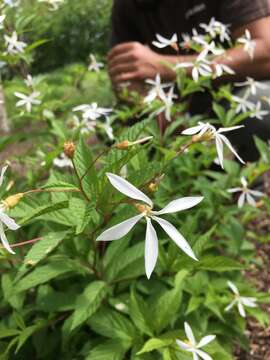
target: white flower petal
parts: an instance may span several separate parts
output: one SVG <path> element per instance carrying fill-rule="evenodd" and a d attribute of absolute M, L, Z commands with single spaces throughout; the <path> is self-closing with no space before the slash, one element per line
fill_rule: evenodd
<path fill-rule="evenodd" d="M 191 344 L 195 346 L 196 345 L 196 341 L 192 330 L 190 326 L 186 321 L 184 324 L 184 326 L 186 335 L 188 339 L 191 343 Z"/>
<path fill-rule="evenodd" d="M 15 253 L 10 246 L 5 235 L 4 228 L 3 230 L 3 225 L 0 221 L 0 236 L 2 243 L 4 247 L 9 253 L 14 254 L 15 254 Z"/>
<path fill-rule="evenodd" d="M 155 267 L 157 261 L 158 255 L 158 240 L 156 232 L 149 218 L 146 218 L 147 222 L 146 236 L 145 241 L 145 267 L 147 278 L 149 279 Z"/>
<path fill-rule="evenodd" d="M 119 176 L 111 173 L 107 173 L 106 175 L 111 183 L 118 191 L 131 198 L 142 201 L 146 203 L 151 207 L 153 206 L 151 199 L 133 185 L 131 183 Z"/>
<path fill-rule="evenodd" d="M 196 350 L 196 353 L 204 360 L 213 360 L 213 358 L 205 352 L 201 350 Z"/>
<path fill-rule="evenodd" d="M 200 124 L 200 125 L 186 129 L 183 131 L 182 132 L 183 135 L 193 135 L 199 133 L 205 126 L 205 124 Z"/>
<path fill-rule="evenodd" d="M 236 298 L 235 300 L 234 300 L 225 308 L 225 312 L 229 312 L 234 306 L 237 302 Z"/>
<path fill-rule="evenodd" d="M 136 224 L 144 215 L 140 214 L 116 225 L 103 232 L 97 239 L 97 241 L 106 241 L 117 240 L 125 236 Z"/>
<path fill-rule="evenodd" d="M 256 303 L 257 301 L 257 299 L 253 297 L 241 297 L 241 300 L 242 304 L 248 307 L 250 307 L 254 308 L 258 306 Z"/>
<path fill-rule="evenodd" d="M 205 346 L 211 342 L 216 338 L 216 335 L 210 335 L 206 336 L 202 338 L 197 346 L 197 348 L 200 348 Z"/>
<path fill-rule="evenodd" d="M 238 187 L 236 188 L 232 188 L 227 190 L 227 192 L 232 193 L 238 192 L 242 191 L 242 188 Z"/>
<path fill-rule="evenodd" d="M 16 224 L 16 222 L 6 214 L 2 211 L 0 211 L 0 221 L 4 223 L 10 230 L 14 230 L 14 231 L 20 228 L 20 226 Z"/>
<path fill-rule="evenodd" d="M 258 197 L 263 197 L 266 195 L 264 193 L 256 190 L 251 190 L 250 188 L 249 193 L 252 195 Z"/>
<path fill-rule="evenodd" d="M 172 213 L 181 211 L 192 208 L 193 207 L 199 204 L 203 199 L 203 197 L 185 197 L 173 201 L 171 202 L 165 207 L 161 210 L 157 212 L 153 211 L 154 214 L 157 215 Z"/>
<path fill-rule="evenodd" d="M 223 170 L 224 168 L 223 159 L 224 161 L 223 152 L 223 143 L 221 139 L 220 140 L 220 135 L 216 135 L 215 142 L 216 140 L 216 147 L 219 160 L 220 166 L 221 166 Z"/>
<path fill-rule="evenodd" d="M 176 340 L 177 345 L 183 350 L 188 350 L 190 349 L 190 345 L 180 340 Z"/>
<path fill-rule="evenodd" d="M 248 204 L 254 207 L 256 207 L 256 202 L 254 198 L 248 193 L 246 193 L 246 197 L 247 201 Z"/>
<path fill-rule="evenodd" d="M 8 166 L 9 165 L 5 166 L 1 169 L 0 180 L 0 187 L 3 183 L 4 177 L 6 171 L 8 167 Z"/>
<path fill-rule="evenodd" d="M 223 128 L 219 128 L 217 132 L 220 133 L 228 132 L 236 130 L 244 127 L 244 125 L 241 125 L 237 126 Z"/>
<path fill-rule="evenodd" d="M 231 151 L 242 164 L 245 164 L 244 160 L 238 155 L 236 151 L 233 147 L 229 140 L 223 135 L 220 134 L 217 136 L 221 137 L 223 141 L 228 147 Z"/>
<path fill-rule="evenodd" d="M 246 317 L 246 313 L 243 305 L 239 300 L 238 302 L 238 306 L 237 304 L 239 313 L 244 319 Z"/>
<path fill-rule="evenodd" d="M 242 208 L 244 204 L 246 195 L 244 192 L 239 196 L 238 203 L 238 208 Z"/>
<path fill-rule="evenodd" d="M 239 291 L 235 284 L 234 284 L 230 281 L 227 282 L 227 283 L 230 288 L 234 294 L 239 295 Z"/>
<path fill-rule="evenodd" d="M 157 222 L 159 223 L 159 224 L 168 235 L 176 244 L 180 249 L 193 259 L 197 261 L 198 261 L 193 251 L 188 243 L 185 239 L 171 223 L 161 218 L 155 216 L 151 217 Z"/>

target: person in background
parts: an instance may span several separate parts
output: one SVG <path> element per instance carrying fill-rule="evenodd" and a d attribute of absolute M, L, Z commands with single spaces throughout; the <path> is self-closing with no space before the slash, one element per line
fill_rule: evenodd
<path fill-rule="evenodd" d="M 226 56 L 216 57 L 215 62 L 227 65 L 234 70 L 235 75 L 224 76 L 223 81 L 237 82 L 244 81 L 249 77 L 265 83 L 259 90 L 252 100 L 254 102 L 263 97 L 270 98 L 270 71 L 270 0 L 135 0 L 114 0 L 112 15 L 111 50 L 108 55 L 109 72 L 112 84 L 116 91 L 121 88 L 121 84 L 129 82 L 132 88 L 144 94 L 145 79 L 154 79 L 158 73 L 163 81 L 173 81 L 176 73 L 165 63 L 175 64 L 193 61 L 198 57 L 187 50 L 177 54 L 172 47 L 160 48 L 155 47 L 152 43 L 156 38 L 156 34 L 160 34 L 169 40 L 175 32 L 180 40 L 184 34 L 192 35 L 193 29 L 199 29 L 202 23 L 208 24 L 213 18 L 225 24 L 230 24 L 231 35 L 233 39 L 239 38 L 245 34 L 246 28 L 250 32 L 252 40 L 256 44 L 252 58 L 240 47 L 230 49 L 226 52 Z M 263 120 L 249 119 L 245 122 L 245 127 L 237 132 L 231 140 L 237 144 L 241 154 L 245 159 L 251 161 L 257 159 L 257 152 L 253 140 L 253 135 L 257 135 L 264 140 L 270 139 L 270 116 L 265 116 Z"/>

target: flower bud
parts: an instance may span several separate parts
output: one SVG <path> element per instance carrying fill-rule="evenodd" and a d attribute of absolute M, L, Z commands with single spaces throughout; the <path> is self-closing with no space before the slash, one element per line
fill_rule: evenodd
<path fill-rule="evenodd" d="M 76 148 L 76 145 L 71 141 L 66 141 L 64 144 L 64 153 L 68 158 L 73 159 Z"/>
<path fill-rule="evenodd" d="M 131 143 L 127 140 L 125 140 L 115 145 L 116 148 L 120 150 L 124 150 L 129 149 L 127 148 L 131 146 Z"/>
<path fill-rule="evenodd" d="M 4 205 L 7 209 L 11 209 L 15 207 L 20 201 L 23 198 L 24 194 L 22 193 L 17 193 L 19 194 L 12 195 L 7 198 L 6 199 L 2 201 Z"/>
<path fill-rule="evenodd" d="M 201 142 L 205 141 L 209 141 L 213 139 L 214 138 L 213 133 L 212 131 L 207 131 L 201 135 L 200 134 L 196 135 L 195 134 L 192 138 L 193 143 Z"/>

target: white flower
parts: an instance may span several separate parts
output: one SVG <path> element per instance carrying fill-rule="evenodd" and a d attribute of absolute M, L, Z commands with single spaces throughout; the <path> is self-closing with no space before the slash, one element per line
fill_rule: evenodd
<path fill-rule="evenodd" d="M 101 68 L 105 67 L 104 66 L 104 64 L 100 62 L 97 62 L 96 57 L 92 54 L 90 54 L 90 61 L 91 61 L 88 67 L 88 70 L 91 71 L 99 72 Z"/>
<path fill-rule="evenodd" d="M 183 350 L 192 353 L 193 357 L 193 360 L 199 360 L 200 358 L 204 360 L 213 360 L 211 356 L 210 356 L 205 352 L 200 349 L 205 346 L 214 340 L 217 337 L 214 335 L 209 335 L 204 337 L 197 343 L 194 335 L 192 330 L 190 326 L 186 321 L 184 324 L 186 336 L 187 336 L 188 341 L 186 341 L 176 340 L 177 345 Z"/>
<path fill-rule="evenodd" d="M 38 0 L 39 2 L 43 2 L 47 3 L 50 7 L 51 10 L 54 11 L 58 10 L 60 5 L 62 5 L 64 2 L 64 0 Z"/>
<path fill-rule="evenodd" d="M 238 207 L 241 208 L 242 208 L 245 202 L 246 202 L 252 206 L 256 207 L 256 202 L 254 198 L 252 197 L 261 197 L 266 196 L 261 192 L 256 190 L 252 190 L 248 188 L 248 183 L 245 177 L 241 177 L 241 179 L 242 187 L 233 188 L 226 190 L 230 193 L 241 192 L 241 195 L 239 196 L 238 203 Z"/>
<path fill-rule="evenodd" d="M 245 163 L 237 153 L 228 139 L 223 133 L 232 131 L 244 127 L 242 126 L 237 126 L 225 128 L 219 128 L 218 130 L 212 125 L 208 123 L 205 123 L 199 122 L 197 126 L 187 129 L 182 132 L 183 135 L 193 135 L 198 134 L 198 137 L 202 137 L 202 139 L 205 134 L 209 135 L 209 139 L 213 139 L 215 140 L 217 152 L 220 164 L 223 169 L 224 167 L 224 163 L 223 165 L 224 160 L 223 151 L 223 144 L 225 144 L 241 163 L 245 164 Z"/>
<path fill-rule="evenodd" d="M 210 66 L 211 62 L 210 62 L 206 59 L 205 58 L 205 53 L 202 52 L 197 58 L 194 62 L 183 62 L 176 65 L 175 68 L 176 70 L 180 68 L 189 68 L 189 67 L 193 68 L 192 71 L 192 77 L 195 82 L 198 82 L 200 76 L 207 76 L 205 77 L 211 76 L 212 72 L 212 70 Z"/>
<path fill-rule="evenodd" d="M 4 36 L 7 48 L 7 53 L 13 55 L 20 53 L 23 53 L 25 48 L 27 45 L 26 43 L 18 40 L 18 35 L 16 31 L 14 31 L 11 36 L 5 35 Z"/>
<path fill-rule="evenodd" d="M 251 77 L 247 77 L 246 81 L 242 82 L 237 82 L 233 84 L 237 87 L 247 87 L 250 94 L 255 95 L 257 94 L 257 89 L 266 89 L 267 87 L 266 85 L 260 82 L 256 81 L 252 78 Z"/>
<path fill-rule="evenodd" d="M 218 77 L 223 76 L 225 74 L 234 75 L 235 73 L 233 69 L 232 69 L 228 66 L 224 64 L 220 63 L 214 63 L 215 72 L 215 76 Z"/>
<path fill-rule="evenodd" d="M 194 43 L 200 44 L 204 39 L 204 37 L 203 35 L 199 35 L 196 29 L 193 28 L 192 31 L 192 35 L 187 34 L 185 33 L 181 34 L 183 40 L 180 44 L 181 47 L 185 49 L 190 49 L 193 42 Z"/>
<path fill-rule="evenodd" d="M 104 130 L 105 131 L 107 135 L 110 140 L 114 140 L 113 128 L 112 128 L 111 124 L 111 120 L 107 117 L 106 116 L 105 123 L 100 123 L 102 122 L 97 123 L 97 126 Z"/>
<path fill-rule="evenodd" d="M 263 104 L 259 101 L 258 101 L 254 108 L 251 110 L 250 117 L 252 118 L 256 118 L 260 120 L 263 120 L 264 116 L 268 115 L 270 111 L 264 110 L 261 109 L 262 105 Z"/>
<path fill-rule="evenodd" d="M 237 40 L 238 43 L 243 45 L 245 51 L 247 52 L 251 59 L 253 59 L 256 46 L 256 42 L 253 40 L 252 40 L 250 32 L 247 28 L 245 31 L 245 35 L 244 35 L 238 39 Z"/>
<path fill-rule="evenodd" d="M 0 236 L 2 243 L 4 247 L 9 253 L 14 254 L 15 254 L 13 250 L 11 248 L 7 240 L 4 229 L 4 225 L 6 225 L 9 229 L 14 231 L 18 229 L 19 229 L 20 226 L 16 224 L 16 222 L 5 213 L 7 209 L 7 208 L 3 201 L 0 206 Z M 9 166 L 6 166 L 1 169 L 0 180 L 0 187 L 3 183 L 5 173 L 8 167 Z"/>
<path fill-rule="evenodd" d="M 253 110 L 255 106 L 252 102 L 248 101 L 245 97 L 232 96 L 232 100 L 236 102 L 238 104 L 236 108 L 236 113 L 245 112 L 243 113 Z"/>
<path fill-rule="evenodd" d="M 230 41 L 230 36 L 229 25 L 226 25 L 218 21 L 214 18 L 211 18 L 209 24 L 200 24 L 200 27 L 204 29 L 206 33 L 208 33 L 213 39 L 217 37 L 215 36 L 219 36 L 220 41 L 222 42 L 226 41 Z"/>
<path fill-rule="evenodd" d="M 209 54 L 216 55 L 214 56 L 219 56 L 223 54 L 224 54 L 225 50 L 217 47 L 214 41 L 211 41 L 211 43 L 209 43 L 203 39 L 198 39 L 198 43 L 203 47 L 202 53 L 202 57 L 206 57 Z"/>
<path fill-rule="evenodd" d="M 73 165 L 71 160 L 63 153 L 61 153 L 58 157 L 53 160 L 53 163 L 56 167 L 61 168 L 73 168 Z"/>
<path fill-rule="evenodd" d="M 163 93 L 163 89 L 174 85 L 171 83 L 166 83 L 162 84 L 160 74 L 157 74 L 155 80 L 150 79 L 146 79 L 145 82 L 150 85 L 152 86 L 147 95 L 144 99 L 144 103 L 150 103 L 156 99 L 157 98 L 161 98 L 161 97 Z"/>
<path fill-rule="evenodd" d="M 81 111 L 82 113 L 83 118 L 87 120 L 96 120 L 101 117 L 104 116 L 106 117 L 111 111 L 112 113 L 112 109 L 104 108 L 99 108 L 97 104 L 98 103 L 93 103 L 89 105 L 87 104 L 80 105 L 74 108 L 73 111 Z"/>
<path fill-rule="evenodd" d="M 41 103 L 41 101 L 37 99 L 36 99 L 39 95 L 40 97 L 40 92 L 34 92 L 29 95 L 26 95 L 19 92 L 15 92 L 14 95 L 21 99 L 16 104 L 17 107 L 24 106 L 25 106 L 26 110 L 30 113 L 32 109 L 32 105 L 40 105 Z"/>
<path fill-rule="evenodd" d="M 5 13 L 4 15 L 0 15 L 0 29 L 3 29 L 3 23 L 6 17 Z"/>
<path fill-rule="evenodd" d="M 171 87 L 168 93 L 166 94 L 162 89 L 162 93 L 160 95 L 160 99 L 162 100 L 163 104 L 164 105 L 160 108 L 158 110 L 155 114 L 156 115 L 161 114 L 159 113 L 165 112 L 165 117 L 167 121 L 171 122 L 171 109 L 174 104 L 173 98 L 174 99 L 178 98 L 176 97 L 178 96 L 174 94 L 174 87 Z"/>
<path fill-rule="evenodd" d="M 127 306 L 123 303 L 119 303 L 115 304 L 115 309 L 121 312 L 125 311 L 126 307 Z"/>
<path fill-rule="evenodd" d="M 230 311 L 236 304 L 240 315 L 245 318 L 246 317 L 246 313 L 244 307 L 249 307 L 253 308 L 257 307 L 257 299 L 253 297 L 242 297 L 239 292 L 238 288 L 230 281 L 226 282 L 234 294 L 235 296 L 235 298 L 225 309 L 226 312 Z"/>
<path fill-rule="evenodd" d="M 203 197 L 188 197 L 175 200 L 169 203 L 166 207 L 159 211 L 153 211 L 153 202 L 149 197 L 126 180 L 112 173 L 107 173 L 107 176 L 110 182 L 118 191 L 131 198 L 142 202 L 145 204 L 137 204 L 135 205 L 140 214 L 133 217 L 121 223 L 110 228 L 101 234 L 97 239 L 97 241 L 109 241 L 119 239 L 123 237 L 144 217 L 147 223 L 145 243 L 145 266 L 146 274 L 149 280 L 157 261 L 158 255 L 158 240 L 156 232 L 152 224 L 151 220 L 156 221 L 176 244 L 181 249 L 189 256 L 195 260 L 197 259 L 188 243 L 173 225 L 169 222 L 159 217 L 159 215 L 168 214 L 188 209 L 193 207 L 200 203 L 203 199 Z"/>
<path fill-rule="evenodd" d="M 33 79 L 31 75 L 29 73 L 24 81 L 25 83 L 28 87 L 33 87 Z"/>
<path fill-rule="evenodd" d="M 161 34 L 156 34 L 156 37 L 158 41 L 152 41 L 152 44 L 156 47 L 160 49 L 165 48 L 169 46 L 176 48 L 177 46 L 177 40 L 178 42 L 177 34 L 173 34 L 172 38 L 171 39 L 167 39 L 160 35 Z"/>

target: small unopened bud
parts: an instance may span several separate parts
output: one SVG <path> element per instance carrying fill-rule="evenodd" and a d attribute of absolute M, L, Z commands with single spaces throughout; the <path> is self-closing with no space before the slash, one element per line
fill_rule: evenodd
<path fill-rule="evenodd" d="M 147 142 L 153 138 L 153 136 L 148 136 L 150 137 L 147 137 L 131 142 L 127 140 L 125 140 L 115 145 L 116 148 L 121 150 L 125 150 L 132 146 L 145 143 L 146 142 Z"/>
<path fill-rule="evenodd" d="M 153 182 L 149 184 L 148 189 L 150 192 L 154 192 L 157 191 L 158 187 L 158 184 L 157 184 Z"/>
<path fill-rule="evenodd" d="M 71 141 L 66 141 L 64 144 L 64 153 L 68 158 L 73 159 L 76 148 L 76 145 Z"/>
<path fill-rule="evenodd" d="M 10 196 L 4 200 L 2 201 L 4 205 L 7 209 L 11 209 L 15 207 L 20 201 L 23 197 L 24 195 L 23 193 L 20 193 Z"/>

